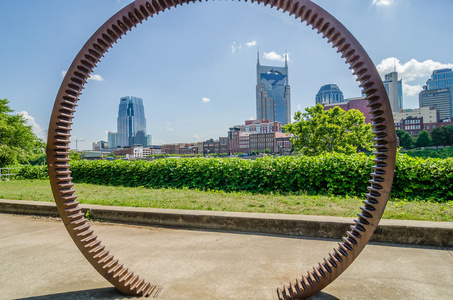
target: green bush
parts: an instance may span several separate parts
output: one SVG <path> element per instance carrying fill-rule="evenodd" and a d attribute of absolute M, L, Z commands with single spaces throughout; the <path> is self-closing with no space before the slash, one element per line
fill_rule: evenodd
<path fill-rule="evenodd" d="M 336 154 L 310 157 L 305 156 L 295 157 L 281 157 L 277 158 L 269 157 L 261 158 L 254 161 L 231 158 L 232 159 L 211 159 L 197 158 L 157 160 L 152 162 L 138 161 L 81 161 L 73 162 L 71 169 L 73 173 L 74 181 L 104 185 L 141 186 L 156 188 L 164 187 L 210 189 L 233 191 L 245 190 L 258 193 L 269 192 L 298 192 L 302 191 L 312 193 L 347 194 L 351 195 L 366 191 L 367 182 L 372 163 L 365 155 L 359 155 L 349 156 Z"/>
<path fill-rule="evenodd" d="M 110 161 L 71 161 L 71 169 L 74 182 L 118 186 L 160 188 L 190 188 L 232 191 L 248 191 L 256 193 L 296 193 L 350 195 L 362 195 L 367 192 L 373 158 L 362 154 L 351 155 L 335 154 L 327 154 L 318 156 L 304 156 L 266 157 L 255 160 L 204 158 L 163 159 L 152 161 L 126 161 L 122 160 Z M 392 197 L 408 199 L 435 199 L 439 201 L 453 199 L 453 159 L 421 158 L 413 158 L 406 155 L 398 154 L 394 181 L 391 193 Z M 39 178 L 48 174 L 44 168 L 26 166 L 19 172 L 23 178 Z M 32 168 L 40 168 L 36 172 Z"/>
<path fill-rule="evenodd" d="M 435 149 L 430 148 L 404 151 L 400 151 L 403 153 L 407 153 L 406 154 L 412 157 L 431 158 L 446 158 L 453 157 L 453 148 L 451 147 L 443 147 L 445 148 Z"/>
<path fill-rule="evenodd" d="M 33 165 L 35 166 L 29 165 L 23 165 L 19 170 L 16 176 L 14 177 L 17 179 L 47 179 L 49 178 L 47 165 Z"/>

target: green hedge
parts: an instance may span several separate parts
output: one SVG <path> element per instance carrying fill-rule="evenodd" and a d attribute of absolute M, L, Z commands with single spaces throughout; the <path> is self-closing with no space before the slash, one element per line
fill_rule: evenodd
<path fill-rule="evenodd" d="M 18 174 L 14 177 L 17 179 L 48 179 L 49 177 L 48 172 L 47 165 L 23 165 L 17 173 Z"/>
<path fill-rule="evenodd" d="M 151 161 L 71 161 L 74 182 L 104 185 L 159 188 L 164 187 L 209 189 L 231 191 L 239 191 L 244 190 L 257 193 L 276 192 L 284 193 L 291 192 L 304 192 L 313 194 L 361 195 L 367 192 L 368 183 L 373 157 L 368 157 L 362 154 L 352 155 L 331 154 L 319 156 L 291 156 L 274 158 L 270 157 L 261 158 L 254 161 L 235 158 L 225 159 L 186 158 L 180 159 L 166 159 Z M 442 200 L 453 199 L 453 159 L 429 159 L 413 158 L 406 155 L 398 155 L 397 160 L 395 177 L 391 195 L 395 197 L 409 199 L 433 199 Z"/>
<path fill-rule="evenodd" d="M 79 161 L 72 163 L 73 178 L 77 182 L 81 182 L 106 185 L 141 186 L 156 188 L 161 187 L 215 189 L 230 191 L 246 190 L 252 192 L 295 192 L 302 191 L 314 193 L 356 194 L 357 186 L 362 187 L 362 191 L 366 190 L 367 181 L 372 162 L 364 154 L 351 157 L 340 155 L 327 155 L 315 157 L 297 157 L 261 158 L 254 161 L 234 158 L 228 159 L 210 159 L 198 158 L 157 160 L 152 162 L 138 161 L 133 162 L 127 161 Z"/>

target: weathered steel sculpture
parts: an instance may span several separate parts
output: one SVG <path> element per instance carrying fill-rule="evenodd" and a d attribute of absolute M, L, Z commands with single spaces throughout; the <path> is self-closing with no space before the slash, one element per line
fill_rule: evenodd
<path fill-rule="evenodd" d="M 371 176 L 369 191 L 354 226 L 346 234 L 339 246 L 310 272 L 286 286 L 277 289 L 278 299 L 305 299 L 318 292 L 334 280 L 352 263 L 369 241 L 379 222 L 386 206 L 394 175 L 396 148 L 396 139 L 393 119 L 388 98 L 382 82 L 374 65 L 363 48 L 347 29 L 329 13 L 309 0 L 250 0 L 280 9 L 300 19 L 316 30 L 333 45 L 351 67 L 366 95 L 372 117 L 376 159 Z M 156 296 L 160 288 L 156 285 L 145 281 L 130 271 L 116 260 L 105 248 L 93 233 L 79 206 L 72 181 L 69 160 L 69 140 L 72 122 L 79 97 L 90 74 L 103 56 L 113 44 L 135 26 L 150 17 L 172 7 L 196 1 L 184 0 L 137 0 L 121 10 L 100 27 L 82 48 L 71 65 L 62 83 L 55 101 L 48 132 L 47 155 L 51 186 L 60 215 L 69 233 L 82 253 L 98 272 L 124 294 L 133 295 Z"/>

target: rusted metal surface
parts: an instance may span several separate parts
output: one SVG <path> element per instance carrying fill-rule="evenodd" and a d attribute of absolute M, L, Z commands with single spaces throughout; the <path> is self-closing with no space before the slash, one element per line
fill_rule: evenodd
<path fill-rule="evenodd" d="M 347 29 L 329 13 L 309 0 L 273 0 L 255 1 L 287 12 L 318 31 L 342 56 L 358 78 L 373 116 L 372 120 L 375 148 L 375 164 L 372 169 L 369 191 L 354 226 L 346 234 L 339 246 L 311 271 L 287 285 L 277 289 L 278 299 L 304 299 L 314 295 L 334 280 L 350 265 L 363 249 L 373 234 L 385 209 L 394 175 L 396 148 L 396 136 L 389 101 L 380 77 L 373 63 L 363 48 Z M 47 154 L 51 186 L 59 213 L 69 233 L 82 253 L 98 272 L 122 292 L 128 295 L 156 296 L 161 287 L 147 282 L 134 274 L 116 260 L 105 248 L 94 233 L 81 211 L 73 186 L 69 162 L 69 139 L 77 102 L 87 80 L 96 65 L 113 44 L 135 26 L 156 14 L 172 7 L 197 1 L 167 0 L 137 0 L 121 10 L 100 27 L 82 48 L 71 65 L 62 83 L 56 98 L 48 131 Z"/>

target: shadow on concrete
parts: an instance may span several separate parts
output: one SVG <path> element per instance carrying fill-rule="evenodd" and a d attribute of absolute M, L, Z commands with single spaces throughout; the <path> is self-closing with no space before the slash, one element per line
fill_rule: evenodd
<path fill-rule="evenodd" d="M 77 300 L 99 299 L 103 300 L 124 299 L 138 299 L 137 297 L 131 296 L 127 296 L 123 294 L 113 287 L 106 288 L 102 288 L 87 290 L 69 292 L 47 295 L 24 298 L 17 299 L 20 300 L 58 300 L 62 299 Z M 311 300 L 339 300 L 339 298 L 324 292 L 319 292 L 319 293 L 309 298 Z"/>
<path fill-rule="evenodd" d="M 309 300 L 338 300 L 340 299 L 336 297 L 327 293 L 323 292 L 319 292 L 319 293 L 309 298 Z"/>
<path fill-rule="evenodd" d="M 137 297 L 131 296 L 127 296 L 123 294 L 114 287 L 110 287 L 106 288 L 102 288 L 86 290 L 77 291 L 60 293 L 56 294 L 38 296 L 23 298 L 19 298 L 22 300 L 32 300 L 30 299 L 37 300 L 35 299 L 42 300 L 52 300 L 67 299 L 71 300 L 86 299 L 102 299 L 106 300 L 119 299 L 137 299 Z"/>

